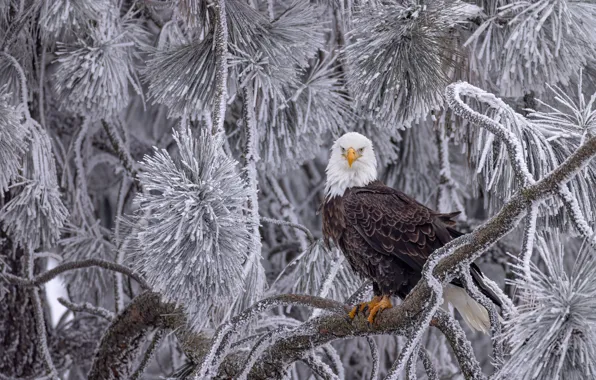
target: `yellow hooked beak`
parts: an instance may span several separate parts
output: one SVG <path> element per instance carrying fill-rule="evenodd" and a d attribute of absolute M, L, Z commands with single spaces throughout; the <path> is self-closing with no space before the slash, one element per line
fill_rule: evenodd
<path fill-rule="evenodd" d="M 349 147 L 351 148 L 348 148 L 346 153 L 345 156 L 348 162 L 349 167 L 351 168 L 353 163 L 360 157 L 353 147 Z"/>

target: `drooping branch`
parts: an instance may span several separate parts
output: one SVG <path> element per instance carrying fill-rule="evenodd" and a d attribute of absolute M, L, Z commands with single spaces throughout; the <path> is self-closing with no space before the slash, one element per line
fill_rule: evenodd
<path fill-rule="evenodd" d="M 371 359 L 372 363 L 371 374 L 370 379 L 377 379 L 378 377 L 380 365 L 380 360 L 378 348 L 376 343 L 373 338 L 369 337 L 366 337 L 367 342 L 370 348 L 371 354 Z"/>
<path fill-rule="evenodd" d="M 472 347 L 470 343 L 467 339 L 465 333 L 454 318 L 445 311 L 439 308 L 433 320 L 433 325 L 439 329 L 445 336 L 449 342 L 452 348 L 464 376 L 467 379 L 485 380 L 487 378 L 483 373 L 479 363 L 474 356 Z"/>
<path fill-rule="evenodd" d="M 127 275 L 139 283 L 143 289 L 148 290 L 151 288 L 144 279 L 138 274 L 133 272 L 130 268 L 108 261 L 96 259 L 88 259 L 86 260 L 64 263 L 29 280 L 21 277 L 8 274 L 2 274 L 0 277 L 11 283 L 26 286 L 38 286 L 47 283 L 61 274 L 70 271 L 83 268 L 94 267 L 98 267 Z"/>
<path fill-rule="evenodd" d="M 504 361 L 504 354 L 503 343 L 500 338 L 501 334 L 501 325 L 498 313 L 497 312 L 494 303 L 487 298 L 483 293 L 481 293 L 471 276 L 469 269 L 463 266 L 460 270 L 461 276 L 459 277 L 462 281 L 467 292 L 473 299 L 484 307 L 488 311 L 491 328 L 490 326 L 491 337 L 493 348 L 494 366 L 496 372 L 501 367 Z"/>
<path fill-rule="evenodd" d="M 497 122 L 487 116 L 474 111 L 461 99 L 462 94 L 474 97 L 480 100 L 488 100 L 503 109 L 510 108 L 500 99 L 491 94 L 477 88 L 465 82 L 458 82 L 448 86 L 446 90 L 446 96 L 448 104 L 455 114 L 463 117 L 472 123 L 486 129 L 499 139 L 505 143 L 508 154 L 510 158 L 511 164 L 522 187 L 524 187 L 535 182 L 532 175 L 529 171 L 524 157 L 523 148 L 520 142 L 513 132 L 505 128 Z"/>
<path fill-rule="evenodd" d="M 536 226 L 538 214 L 538 205 L 532 205 L 528 207 L 528 211 L 526 217 L 526 225 L 525 225 L 520 258 L 524 268 L 525 276 L 527 277 L 531 276 L 530 269 L 531 258 L 533 253 L 534 243 L 535 238 L 536 234 Z"/>
<path fill-rule="evenodd" d="M 573 195 L 566 185 L 561 185 L 558 193 L 565 206 L 566 209 L 576 230 L 581 234 L 583 238 L 587 240 L 591 247 L 596 248 L 596 235 L 586 220 L 578 204 L 577 199 Z"/>

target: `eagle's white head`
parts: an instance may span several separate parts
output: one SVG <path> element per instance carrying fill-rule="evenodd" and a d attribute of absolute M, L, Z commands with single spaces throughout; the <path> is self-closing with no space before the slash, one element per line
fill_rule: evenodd
<path fill-rule="evenodd" d="M 337 139 L 332 146 L 329 162 L 326 169 L 327 179 L 325 191 L 327 199 L 336 196 L 342 196 L 346 189 L 357 186 L 365 186 L 376 179 L 377 175 L 377 163 L 375 154 L 371 140 L 361 134 L 354 132 L 349 132 Z"/>

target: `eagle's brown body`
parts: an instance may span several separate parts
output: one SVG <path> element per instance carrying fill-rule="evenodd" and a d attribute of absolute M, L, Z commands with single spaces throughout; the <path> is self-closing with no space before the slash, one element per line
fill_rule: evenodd
<path fill-rule="evenodd" d="M 403 298 L 409 293 L 420 279 L 423 266 L 430 255 L 434 250 L 441 247 L 454 238 L 462 234 L 452 228 L 456 223 L 451 219 L 458 213 L 446 214 L 437 213 L 401 192 L 385 185 L 379 181 L 374 181 L 366 186 L 348 188 L 342 196 L 337 196 L 327 199 L 323 207 L 323 233 L 327 245 L 331 239 L 341 249 L 354 271 L 373 281 L 374 295 L 394 295 Z M 482 284 L 482 275 L 476 266 L 472 265 L 471 269 L 472 276 L 482 292 L 499 305 L 499 299 Z M 462 286 L 456 279 L 453 284 Z"/>

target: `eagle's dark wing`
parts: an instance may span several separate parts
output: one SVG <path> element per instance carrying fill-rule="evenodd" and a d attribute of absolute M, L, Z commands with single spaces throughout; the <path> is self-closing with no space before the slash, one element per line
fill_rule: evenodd
<path fill-rule="evenodd" d="M 456 223 L 451 219 L 459 213 L 442 214 L 434 211 L 421 204 L 414 199 L 397 190 L 378 182 L 374 182 L 365 187 L 353 188 L 343 198 L 343 209 L 346 219 L 346 224 L 351 225 L 366 242 L 371 247 L 377 252 L 384 255 L 392 255 L 406 264 L 411 270 L 420 273 L 427 259 L 433 251 L 445 245 L 454 238 L 463 234 L 452 228 Z M 476 265 L 472 263 L 470 267 L 473 280 L 483 293 L 500 307 L 501 302 L 491 289 L 484 284 L 483 280 L 484 276 Z M 463 287 L 459 279 L 453 279 L 452 284 Z"/>
<path fill-rule="evenodd" d="M 351 189 L 350 193 L 345 195 L 343 204 L 347 224 L 353 226 L 372 248 L 382 254 L 396 256 L 413 270 L 421 271 L 427 259 L 434 250 L 443 246 L 452 239 L 448 225 L 454 222 L 448 219 L 454 214 L 439 214 L 422 205 L 413 199 L 393 188 L 380 184 L 372 184 L 365 187 Z"/>

